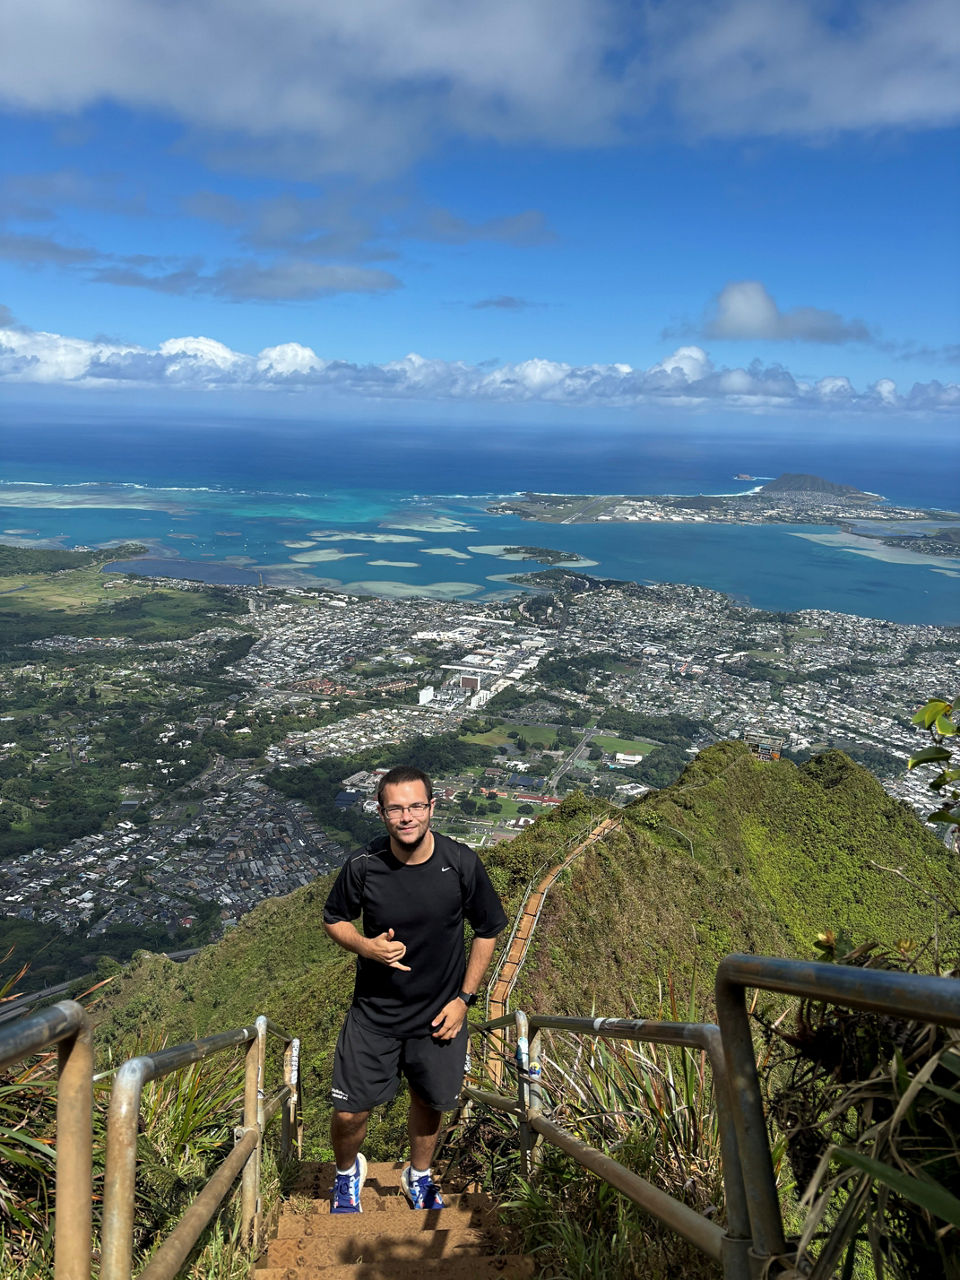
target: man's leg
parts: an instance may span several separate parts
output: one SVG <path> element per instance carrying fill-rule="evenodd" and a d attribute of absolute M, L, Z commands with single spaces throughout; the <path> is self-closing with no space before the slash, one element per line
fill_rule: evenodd
<path fill-rule="evenodd" d="M 332 1114 L 330 1131 L 337 1169 L 345 1171 L 353 1168 L 366 1134 L 369 1110 L 355 1113 L 335 1111 Z"/>
<path fill-rule="evenodd" d="M 438 1139 L 443 1113 L 432 1108 L 411 1088 L 408 1121 L 408 1128 L 411 1156 L 411 1164 L 414 1169 L 424 1171 L 429 1170 Z"/>
<path fill-rule="evenodd" d="M 331 1213 L 353 1213 L 361 1211 L 361 1193 L 368 1165 L 360 1151 L 372 1107 L 388 1102 L 396 1090 L 400 1042 L 394 1038 L 380 1036 L 364 1024 L 350 1009 L 340 1033 L 335 1053 L 331 1098 L 333 1109 L 331 1121 L 331 1141 L 334 1149 L 336 1168 L 331 1200 Z"/>

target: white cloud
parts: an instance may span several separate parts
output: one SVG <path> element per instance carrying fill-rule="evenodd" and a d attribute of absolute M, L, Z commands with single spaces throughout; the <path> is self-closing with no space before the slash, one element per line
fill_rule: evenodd
<path fill-rule="evenodd" d="M 161 114 L 230 139 L 260 140 L 264 158 L 297 163 L 308 155 L 315 168 L 391 170 L 409 161 L 442 133 L 508 141 L 587 142 L 609 134 L 619 106 L 619 91 L 604 64 L 612 39 L 612 0 L 491 0 L 468 5 L 456 0 L 275 0 L 236 5 L 235 0 L 87 0 L 10 0 L 0 56 L 0 93 L 9 106 L 27 110 L 75 112 L 106 101 Z"/>
<path fill-rule="evenodd" d="M 722 289 L 704 326 L 705 336 L 717 339 L 777 341 L 801 341 L 834 344 L 852 342 L 871 343 L 874 339 L 867 326 L 860 320 L 847 321 L 832 311 L 805 305 L 782 312 L 761 281 L 740 281 L 729 283 Z"/>
<path fill-rule="evenodd" d="M 901 393 L 892 379 L 883 378 L 859 392 L 845 375 L 829 374 L 813 383 L 796 378 L 781 365 L 717 368 L 703 348 L 686 345 L 645 370 L 622 363 L 577 366 L 541 358 L 493 366 L 426 358 L 414 353 L 381 365 L 328 360 L 295 341 L 267 348 L 255 355 L 238 352 L 206 336 L 166 339 L 156 349 L 80 339 L 11 327 L 0 329 L 0 382 L 103 387 L 129 385 L 176 388 L 314 391 L 369 400 L 390 399 L 516 403 L 534 402 L 585 406 L 643 407 L 653 405 L 716 406 L 747 411 L 774 411 L 788 409 L 903 412 L 934 412 L 960 409 L 960 385 L 930 382 Z"/>
<path fill-rule="evenodd" d="M 697 136 L 780 135 L 812 136 L 839 130 L 936 127 L 955 122 L 960 114 L 960 29 L 953 0 L 848 0 L 818 3 L 813 0 L 725 0 L 688 0 L 684 3 L 649 7 L 649 66 L 678 119 Z"/>
<path fill-rule="evenodd" d="M 312 349 L 295 342 L 291 342 L 262 350 L 257 357 L 257 373 L 266 379 L 304 377 L 321 371 L 327 362 L 320 360 Z"/>
<path fill-rule="evenodd" d="M 684 382 L 698 381 L 711 371 L 712 366 L 709 358 L 704 350 L 696 346 L 686 346 L 677 349 L 671 356 L 653 367 L 651 373 L 661 372 L 669 378 Z"/>
<path fill-rule="evenodd" d="M 7 0 L 0 56 L 0 101 L 16 111 L 75 113 L 107 103 L 175 120 L 204 137 L 221 161 L 265 164 L 306 176 L 332 170 L 370 174 L 394 172 L 451 136 L 565 146 L 618 140 L 653 123 L 697 136 L 799 134 L 884 127 L 930 128 L 954 122 L 960 115 L 960 31 L 951 0 L 723 0 L 685 0 L 636 6 L 624 0 L 494 0 L 468 4 L 460 0 L 249 0 Z"/>

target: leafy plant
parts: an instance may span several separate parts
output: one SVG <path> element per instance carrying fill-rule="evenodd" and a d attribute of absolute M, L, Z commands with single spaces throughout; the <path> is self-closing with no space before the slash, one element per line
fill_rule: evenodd
<path fill-rule="evenodd" d="M 908 1280 L 927 1274 L 958 1279 L 960 1268 L 960 1039 L 955 1032 L 906 1020 L 805 1000 L 798 1006 L 794 1029 L 771 1028 L 770 1114 L 773 1125 L 786 1135 L 787 1155 L 809 1211 L 798 1241 L 799 1252 L 814 1255 L 810 1280 L 866 1274 Z M 916 948 L 906 940 L 899 951 L 885 952 L 870 943 L 838 961 L 863 967 L 917 971 L 931 968 L 932 945 Z"/>
<path fill-rule="evenodd" d="M 921 727 L 932 740 L 932 744 L 912 756 L 908 762 L 908 769 L 927 764 L 938 764 L 941 769 L 927 785 L 940 799 L 939 807 L 928 815 L 928 822 L 960 823 L 960 749 L 957 738 L 960 702 L 932 699 L 916 712 L 911 722 Z"/>

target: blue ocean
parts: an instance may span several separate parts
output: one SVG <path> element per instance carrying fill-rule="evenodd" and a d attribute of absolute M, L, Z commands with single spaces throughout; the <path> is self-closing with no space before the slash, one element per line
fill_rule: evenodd
<path fill-rule="evenodd" d="M 766 609 L 820 608 L 903 622 L 960 625 L 960 561 L 892 553 L 824 527 L 681 524 L 547 525 L 491 514 L 485 508 L 498 497 L 528 490 L 562 493 L 733 493 L 787 471 L 814 474 L 882 495 L 891 503 L 955 510 L 959 447 L 935 435 L 851 435 L 765 429 L 759 422 L 670 430 L 588 423 L 566 426 L 316 422 L 179 416 L 176 420 L 74 414 L 14 423 L 5 429 L 0 489 L 0 538 L 25 545 L 72 546 L 136 540 L 150 549 L 139 570 L 216 581 L 329 586 L 353 592 L 480 600 L 514 591 L 508 576 L 539 567 L 505 557 L 507 545 L 533 545 L 577 553 L 586 573 L 625 580 L 698 584 Z"/>

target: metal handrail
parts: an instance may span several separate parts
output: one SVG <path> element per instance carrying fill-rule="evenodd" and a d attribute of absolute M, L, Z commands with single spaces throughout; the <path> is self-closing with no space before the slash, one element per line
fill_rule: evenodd
<path fill-rule="evenodd" d="M 172 1280 L 242 1169 L 241 1230 L 244 1243 L 258 1244 L 262 1218 L 259 1192 L 261 1139 L 266 1126 L 282 1106 L 281 1160 L 288 1159 L 299 1100 L 299 1040 L 287 1035 L 262 1015 L 254 1024 L 128 1060 L 117 1070 L 108 1111 L 103 1215 L 101 1280 L 130 1280 L 132 1273 L 137 1130 L 143 1085 L 234 1046 L 246 1044 L 243 1124 L 235 1130 L 235 1150 L 225 1159 L 141 1273 L 143 1280 Z M 264 1080 L 267 1034 L 271 1034 L 284 1043 L 284 1085 L 269 1101 L 265 1100 Z"/>
<path fill-rule="evenodd" d="M 960 1027 L 960 983 L 956 979 L 842 965 L 737 954 L 727 956 L 719 965 L 716 981 L 716 1004 L 723 1047 L 729 1070 L 731 1096 L 756 1257 L 764 1264 L 788 1254 L 768 1137 L 745 996 L 746 987 L 756 988 L 944 1026 Z"/>
<path fill-rule="evenodd" d="M 518 1116 L 523 1170 L 527 1173 L 534 1153 L 531 1129 L 576 1159 L 723 1266 L 724 1280 L 749 1280 L 751 1237 L 736 1131 L 732 1122 L 731 1090 L 719 1027 L 709 1024 L 663 1022 L 641 1019 L 572 1018 L 516 1012 L 512 1016 L 473 1026 L 470 1031 L 485 1033 L 515 1024 L 517 1044 L 518 1100 L 467 1085 L 463 1092 L 473 1101 Z M 541 1031 L 562 1030 L 577 1034 L 696 1048 L 706 1051 L 714 1073 L 727 1215 L 727 1232 L 720 1226 L 542 1115 Z"/>
<path fill-rule="evenodd" d="M 91 1263 L 92 1207 L 92 1034 L 86 1011 L 76 1002 L 67 1000 L 0 1028 L 0 1068 L 16 1063 L 54 1044 L 58 1045 L 58 1072 L 56 1126 L 56 1167 L 55 1280 L 89 1280 Z"/>
<path fill-rule="evenodd" d="M 538 1133 L 605 1179 L 708 1255 L 721 1260 L 725 1280 L 745 1280 L 752 1275 L 800 1277 L 806 1264 L 786 1242 L 745 997 L 748 987 L 950 1027 L 960 1027 L 960 980 L 942 977 L 749 955 L 729 955 L 720 964 L 715 982 L 718 1025 L 609 1019 L 585 1019 L 516 1013 L 470 1028 L 475 1032 L 499 1032 L 513 1024 L 516 1028 L 517 1099 L 469 1085 L 463 1092 L 468 1099 L 517 1116 L 523 1169 L 527 1172 L 535 1154 L 531 1132 Z M 727 1233 L 542 1115 L 540 1037 L 542 1030 L 565 1030 L 573 1033 L 701 1048 L 708 1054 L 713 1070 L 727 1212 Z"/>

